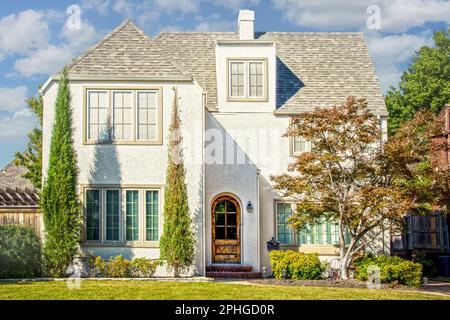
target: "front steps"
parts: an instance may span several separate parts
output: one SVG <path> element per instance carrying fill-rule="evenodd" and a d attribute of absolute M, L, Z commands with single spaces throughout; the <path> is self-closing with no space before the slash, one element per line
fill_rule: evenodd
<path fill-rule="evenodd" d="M 262 278 L 262 272 L 253 272 L 251 266 L 235 265 L 211 265 L 206 267 L 206 277 L 218 279 L 253 279 Z"/>

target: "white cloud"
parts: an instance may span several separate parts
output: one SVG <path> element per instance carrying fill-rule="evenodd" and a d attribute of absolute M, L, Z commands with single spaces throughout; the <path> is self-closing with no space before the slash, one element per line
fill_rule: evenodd
<path fill-rule="evenodd" d="M 16 14 L 12 14 L 2 18 L 0 21 L 0 53 L 5 54 L 19 54 L 24 55 L 34 50 L 47 46 L 50 38 L 49 28 L 44 13 L 32 10 L 27 10 Z"/>
<path fill-rule="evenodd" d="M 197 0 L 155 0 L 155 5 L 163 11 L 163 12 L 171 14 L 179 12 L 180 13 L 194 13 L 198 11 L 199 9 L 199 1 Z"/>
<path fill-rule="evenodd" d="M 89 45 L 90 45 L 98 38 L 98 34 L 94 26 L 86 21 L 82 21 L 80 29 L 69 29 L 65 24 L 61 32 L 61 36 L 65 41 L 65 45 L 71 48 L 76 52 L 84 49 Z"/>
<path fill-rule="evenodd" d="M 441 21 L 450 22 L 450 1 L 446 0 L 337 0 L 333 1 L 323 0 L 305 0 L 301 1 L 293 0 L 271 0 L 275 8 L 284 11 L 284 18 L 294 25 L 322 30 L 346 30 L 355 29 L 362 30 L 366 28 L 366 23 L 369 15 L 366 11 L 369 6 L 376 5 L 380 8 L 381 27 L 380 31 L 385 32 L 404 32 L 414 27 L 422 26 L 427 22 L 436 22 Z"/>
<path fill-rule="evenodd" d="M 39 49 L 33 52 L 29 56 L 16 60 L 14 66 L 16 71 L 21 75 L 27 77 L 35 75 L 47 75 L 55 73 L 63 67 L 79 54 L 85 50 L 98 39 L 98 34 L 94 27 L 86 21 L 82 21 L 80 29 L 69 29 L 64 25 L 60 35 L 60 38 L 64 40 L 60 45 L 48 45 L 47 47 Z"/>
<path fill-rule="evenodd" d="M 0 139 L 5 139 L 22 138 L 29 132 L 37 125 L 37 120 L 34 114 L 27 109 L 23 109 L 18 111 L 11 115 L 0 117 L 0 128 L 2 128 L 0 131 Z"/>
<path fill-rule="evenodd" d="M 217 5 L 219 5 L 237 11 L 241 9 L 251 9 L 254 7 L 259 5 L 260 1 L 261 0 L 213 0 L 209 2 L 211 2 Z"/>
<path fill-rule="evenodd" d="M 20 74 L 24 76 L 29 77 L 33 75 L 48 75 L 53 73 L 60 69 L 67 63 L 68 63 L 73 56 L 72 50 L 67 46 L 59 46 L 49 45 L 48 47 L 39 50 L 34 53 L 28 57 L 16 60 L 15 64 L 15 68 Z"/>
<path fill-rule="evenodd" d="M 201 22 L 196 26 L 194 31 L 201 32 L 215 32 L 230 31 L 234 31 L 236 22 L 232 21 L 222 20 L 217 20 L 215 21 L 205 21 Z"/>
<path fill-rule="evenodd" d="M 93 10 L 97 11 L 100 15 L 105 15 L 107 14 L 109 10 L 110 0 L 83 0 L 81 6 L 82 9 L 89 10 Z"/>
<path fill-rule="evenodd" d="M 424 45 L 431 45 L 432 43 L 431 37 L 429 33 L 425 33 L 421 34 L 415 35 L 408 34 L 398 35 L 382 36 L 378 34 L 367 35 L 367 42 L 370 54 L 373 60 L 381 85 L 383 92 L 387 90 L 390 85 L 396 85 L 399 81 L 403 71 L 402 65 L 408 62 L 414 52 Z"/>
<path fill-rule="evenodd" d="M 27 98 L 27 86 L 19 86 L 12 88 L 4 87 L 0 87 L 0 111 L 11 112 L 15 112 L 25 107 Z"/>

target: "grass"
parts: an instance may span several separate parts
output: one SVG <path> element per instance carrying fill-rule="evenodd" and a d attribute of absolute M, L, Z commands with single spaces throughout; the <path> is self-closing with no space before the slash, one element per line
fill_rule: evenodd
<path fill-rule="evenodd" d="M 256 299 L 274 299 L 317 300 L 338 299 L 342 300 L 359 299 L 450 299 L 450 297 L 441 296 L 418 292 L 409 292 L 394 290 L 380 290 L 337 288 L 287 286 L 255 285 L 234 284 L 230 283 L 174 282 L 140 281 L 88 281 L 81 281 L 81 289 L 68 289 L 66 282 L 26 282 L 0 283 L 0 300 L 6 300 L 17 299 L 22 300 L 33 299 L 43 300 L 54 299 L 121 299 L 131 299 L 135 300 L 144 299 L 172 299 L 177 300 L 200 299 L 214 300 L 237 299 L 247 300 Z"/>

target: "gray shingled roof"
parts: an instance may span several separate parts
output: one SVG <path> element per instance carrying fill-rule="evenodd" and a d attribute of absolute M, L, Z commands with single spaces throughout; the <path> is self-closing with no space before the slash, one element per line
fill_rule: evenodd
<path fill-rule="evenodd" d="M 275 41 L 277 60 L 277 113 L 288 114 L 309 111 L 318 106 L 327 107 L 345 102 L 348 95 L 367 98 L 369 109 L 380 114 L 387 114 L 379 83 L 362 33 L 310 32 L 265 32 L 256 34 L 257 39 Z M 77 58 L 68 67 L 70 76 L 90 76 L 110 78 L 157 77 L 173 78 L 191 76 L 200 84 L 207 93 L 207 106 L 210 111 L 217 111 L 217 94 L 215 48 L 216 40 L 238 40 L 238 35 L 234 32 L 164 32 L 152 40 L 129 20 L 126 20 L 83 55 Z"/>
<path fill-rule="evenodd" d="M 174 63 L 163 57 L 159 51 L 152 43 L 151 39 L 142 31 L 138 28 L 130 20 L 126 20 L 107 35 L 84 54 L 78 57 L 68 66 L 69 76 L 94 76 L 117 77 L 176 77 L 187 76 Z"/>
<path fill-rule="evenodd" d="M 36 190 L 29 180 L 28 180 L 22 176 L 26 173 L 26 168 L 14 165 L 13 161 L 0 170 L 0 207 L 38 207 L 38 196 Z"/>
<path fill-rule="evenodd" d="M 291 114 L 305 111 L 309 111 L 318 106 L 327 107 L 345 102 L 348 95 L 367 98 L 369 109 L 380 114 L 387 114 L 379 83 L 362 33 L 310 32 L 266 32 L 256 34 L 257 39 L 274 41 L 276 45 L 277 65 L 277 113 L 284 113 Z M 163 32 L 154 41 L 155 45 L 169 58 L 188 71 L 207 92 L 208 96 L 208 108 L 212 111 L 217 110 L 217 97 L 215 59 L 215 40 L 238 39 L 238 35 L 233 32 L 207 33 L 185 32 Z"/>

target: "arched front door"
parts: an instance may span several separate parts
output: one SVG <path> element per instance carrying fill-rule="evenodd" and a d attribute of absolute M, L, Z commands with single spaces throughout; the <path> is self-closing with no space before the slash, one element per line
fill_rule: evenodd
<path fill-rule="evenodd" d="M 240 206 L 238 201 L 233 196 L 227 195 L 220 195 L 212 202 L 212 259 L 213 263 L 240 263 Z"/>

